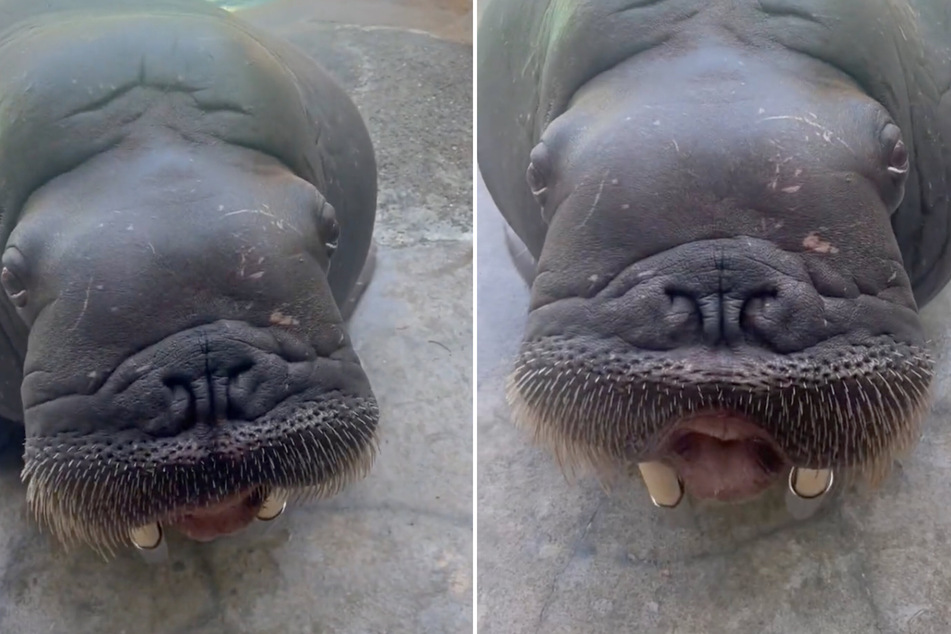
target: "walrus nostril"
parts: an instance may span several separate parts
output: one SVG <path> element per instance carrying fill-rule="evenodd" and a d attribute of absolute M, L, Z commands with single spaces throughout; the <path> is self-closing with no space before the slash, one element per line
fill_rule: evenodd
<path fill-rule="evenodd" d="M 189 371 L 177 370 L 161 380 L 169 394 L 167 416 L 147 425 L 147 431 L 156 437 L 167 437 L 183 432 L 201 423 L 214 425 L 227 421 L 248 419 L 256 391 L 262 382 L 267 380 L 266 373 L 254 372 L 255 362 L 247 356 L 238 356 L 227 360 L 213 359 L 202 364 L 202 368 L 193 368 Z"/>
<path fill-rule="evenodd" d="M 670 302 L 666 317 L 667 325 L 672 329 L 678 331 L 683 335 L 699 333 L 702 327 L 702 316 L 700 308 L 696 300 L 688 294 L 678 290 L 668 289 L 666 294 Z"/>
<path fill-rule="evenodd" d="M 230 368 L 227 373 L 227 383 L 225 399 L 225 415 L 231 420 L 248 418 L 248 412 L 245 403 L 253 394 L 259 379 L 251 371 L 254 367 L 254 363 L 250 361 L 242 361 Z"/>
<path fill-rule="evenodd" d="M 758 332 L 767 325 L 770 312 L 774 312 L 779 293 L 775 289 L 767 287 L 756 291 L 726 290 L 722 289 L 707 293 L 701 288 L 688 290 L 673 288 L 664 290 L 670 302 L 665 315 L 665 323 L 680 344 L 692 343 L 697 335 L 708 346 L 732 345 L 747 339 L 752 335 L 763 334 Z"/>
<path fill-rule="evenodd" d="M 189 381 L 183 377 L 173 376 L 162 381 L 170 393 L 169 414 L 170 425 L 162 428 L 150 429 L 152 434 L 158 436 L 168 436 L 176 434 L 193 426 L 197 420 L 196 400 L 193 388 Z"/>
<path fill-rule="evenodd" d="M 749 332 L 756 330 L 756 325 L 771 308 L 778 298 L 778 291 L 771 289 L 767 290 L 763 290 L 752 293 L 745 301 L 741 310 L 740 317 L 740 326 L 742 331 Z"/>

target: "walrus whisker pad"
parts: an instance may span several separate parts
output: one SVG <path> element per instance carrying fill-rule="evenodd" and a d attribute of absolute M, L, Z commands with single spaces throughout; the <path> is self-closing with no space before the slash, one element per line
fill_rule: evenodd
<path fill-rule="evenodd" d="M 919 423 L 928 405 L 933 366 L 928 350 L 886 338 L 848 347 L 840 343 L 832 354 L 818 348 L 745 366 L 741 363 L 714 365 L 702 354 L 660 354 L 589 339 L 552 336 L 524 342 L 506 391 L 515 422 L 532 433 L 536 441 L 552 451 L 565 471 L 592 466 L 601 478 L 609 478 L 637 462 L 654 504 L 671 508 L 680 502 L 678 473 L 661 462 L 670 453 L 667 448 L 701 442 L 688 435 L 669 440 L 684 422 L 707 412 L 729 412 L 731 417 L 752 421 L 763 437 L 747 443 L 762 455 L 763 468 L 769 471 L 792 469 L 790 490 L 803 499 L 821 499 L 831 487 L 833 470 L 876 483 L 888 473 L 894 459 L 917 443 Z M 722 441 L 726 444 L 745 442 L 735 438 Z"/>
<path fill-rule="evenodd" d="M 332 496 L 350 483 L 367 475 L 377 452 L 376 430 L 379 416 L 375 399 L 331 395 L 320 401 L 291 403 L 253 422 L 231 422 L 216 429 L 215 441 L 199 440 L 200 428 L 168 439 L 147 439 L 134 430 L 103 437 L 62 433 L 52 437 L 27 437 L 23 478 L 27 483 L 27 499 L 36 517 L 64 544 L 86 543 L 107 555 L 123 545 L 149 546 L 150 538 L 139 533 L 142 527 L 172 525 L 186 518 L 187 510 L 210 506 L 249 491 L 259 520 L 268 521 L 279 517 L 287 504 Z"/>

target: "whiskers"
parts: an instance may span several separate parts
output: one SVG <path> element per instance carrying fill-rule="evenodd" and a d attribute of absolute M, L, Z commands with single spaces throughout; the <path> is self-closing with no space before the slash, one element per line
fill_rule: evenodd
<path fill-rule="evenodd" d="M 27 500 L 38 522 L 49 529 L 67 548 L 86 543 L 107 558 L 129 543 L 129 530 L 148 523 L 174 520 L 178 509 L 214 504 L 247 489 L 286 489 L 290 503 L 300 503 L 334 496 L 349 484 L 368 475 L 378 450 L 376 432 L 379 416 L 376 401 L 364 398 L 330 398 L 322 401 L 298 403 L 253 422 L 230 423 L 218 430 L 212 442 L 196 433 L 164 439 L 144 438 L 136 430 L 109 436 L 62 434 L 52 437 L 28 437 L 25 446 L 25 466 L 21 476 L 27 484 Z"/>
<path fill-rule="evenodd" d="M 516 424 L 532 433 L 535 441 L 550 450 L 567 476 L 574 477 L 577 471 L 593 469 L 600 479 L 609 480 L 618 471 L 629 472 L 637 460 L 653 449 L 650 444 L 673 423 L 697 411 L 727 409 L 752 419 L 768 431 L 796 466 L 848 470 L 874 485 L 887 475 L 896 457 L 906 453 L 918 443 L 920 423 L 929 408 L 933 363 L 926 349 L 898 343 L 885 337 L 865 345 L 837 346 L 827 351 L 812 351 L 764 360 L 741 357 L 731 367 L 707 367 L 697 358 L 634 350 L 624 350 L 563 337 L 550 337 L 524 343 L 507 385 L 507 395 Z"/>

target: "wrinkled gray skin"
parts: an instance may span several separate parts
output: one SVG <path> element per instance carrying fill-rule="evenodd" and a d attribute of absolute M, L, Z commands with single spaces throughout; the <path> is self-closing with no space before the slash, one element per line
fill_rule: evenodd
<path fill-rule="evenodd" d="M 1 1 L 0 17 L 0 194 L 3 298 L 0 302 L 0 416 L 25 428 L 25 470 L 31 503 L 62 538 L 105 546 L 124 539 L 129 527 L 153 521 L 175 523 L 185 510 L 240 498 L 239 509 L 193 532 L 207 538 L 249 522 L 264 495 L 275 486 L 312 494 L 328 493 L 365 472 L 371 462 L 378 415 L 370 384 L 350 343 L 343 320 L 367 278 L 376 200 L 376 169 L 370 138 L 355 106 L 325 71 L 288 43 L 273 39 L 202 0 Z"/>
<path fill-rule="evenodd" d="M 931 361 L 916 311 L 942 288 L 951 273 L 948 247 L 951 177 L 951 6 L 944 0 L 632 0 L 498 2 L 486 7 L 479 27 L 479 165 L 489 191 L 511 228 L 513 253 L 522 248 L 520 268 L 532 285 L 530 315 L 508 392 L 515 419 L 565 459 L 611 469 L 649 459 L 668 463 L 696 497 L 739 501 L 754 496 L 794 466 L 822 468 L 879 478 L 896 454 L 914 445 L 931 378 Z"/>

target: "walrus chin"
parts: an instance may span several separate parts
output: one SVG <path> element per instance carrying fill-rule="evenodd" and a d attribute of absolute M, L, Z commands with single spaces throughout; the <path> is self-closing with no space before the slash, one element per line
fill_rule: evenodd
<path fill-rule="evenodd" d="M 532 433 L 536 442 L 552 450 L 564 472 L 591 467 L 603 481 L 640 466 L 655 504 L 670 507 L 679 503 L 676 484 L 695 498 L 737 502 L 754 498 L 787 474 L 792 488 L 796 471 L 844 474 L 875 486 L 887 475 L 895 459 L 917 443 L 919 424 L 928 406 L 933 366 L 928 350 L 884 336 L 859 344 L 820 345 L 800 353 L 785 355 L 744 354 L 735 350 L 679 350 L 656 353 L 585 337 L 548 336 L 523 343 L 506 391 L 516 424 Z M 658 501 L 666 495 L 671 505 Z"/>
<path fill-rule="evenodd" d="M 225 421 L 214 427 L 203 424 L 171 438 L 151 438 L 136 430 L 84 435 L 69 433 L 26 438 L 22 478 L 27 484 L 27 501 L 38 521 L 47 526 L 66 547 L 83 542 L 107 557 L 118 549 L 136 543 L 132 533 L 142 527 L 171 527 L 200 542 L 239 530 L 260 516 L 273 494 L 292 503 L 332 496 L 352 482 L 367 476 L 377 453 L 376 429 L 379 415 L 375 399 L 332 393 L 317 401 L 287 403 L 255 421 Z"/>

